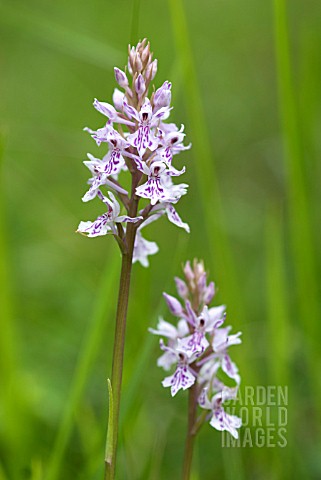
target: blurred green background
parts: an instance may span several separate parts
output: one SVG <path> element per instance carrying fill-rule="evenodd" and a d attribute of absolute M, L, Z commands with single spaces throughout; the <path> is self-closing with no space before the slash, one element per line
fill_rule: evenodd
<path fill-rule="evenodd" d="M 319 2 L 311 0 L 235 0 L 150 2 L 146 0 L 92 1 L 7 0 L 0 3 L 1 48 L 0 53 L 1 76 L 0 149 L 1 154 L 0 267 L 0 371 L 1 377 L 0 480 L 102 479 L 107 410 L 107 378 L 110 374 L 113 331 L 120 258 L 112 238 L 87 239 L 74 233 L 80 220 L 95 219 L 101 212 L 98 201 L 82 204 L 88 172 L 82 164 L 87 152 L 100 153 L 83 127 L 102 127 L 104 120 L 92 107 L 93 97 L 109 102 L 115 84 L 112 66 L 125 67 L 127 44 L 147 36 L 159 64 L 156 87 L 168 79 L 173 82 L 173 121 L 185 124 L 188 141 L 193 141 L 193 149 L 179 156 L 177 167 L 188 167 L 184 180 L 190 184 L 189 194 L 181 200 L 178 210 L 192 228 L 189 237 L 164 219 L 147 228 L 144 235 L 161 247 L 148 269 L 134 267 L 127 333 L 118 471 L 118 479 L 179 479 L 185 434 L 187 396 L 182 393 L 173 399 L 161 385 L 164 374 L 156 365 L 158 341 L 146 332 L 166 310 L 160 293 L 174 293 L 173 275 L 180 275 L 182 261 L 195 257 L 202 258 L 219 289 L 216 302 L 228 305 L 228 323 L 243 331 L 243 344 L 232 351 L 232 358 L 239 364 L 244 385 L 288 385 L 289 395 L 286 448 L 272 447 L 221 448 L 221 434 L 206 425 L 200 432 L 195 451 L 193 479 L 321 479 L 320 432 L 320 260 L 319 239 L 321 91 L 321 11 Z"/>

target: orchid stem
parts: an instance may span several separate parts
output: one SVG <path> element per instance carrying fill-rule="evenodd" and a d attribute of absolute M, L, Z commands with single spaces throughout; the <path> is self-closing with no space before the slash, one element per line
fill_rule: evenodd
<path fill-rule="evenodd" d="M 126 234 L 127 252 L 122 252 L 122 264 L 119 289 L 115 331 L 113 357 L 111 383 L 112 387 L 113 409 L 113 418 L 112 425 L 108 425 L 108 428 L 112 428 L 112 446 L 110 454 L 105 460 L 105 480 L 114 480 L 115 476 L 116 457 L 117 449 L 118 432 L 120 405 L 122 378 L 125 338 L 126 324 L 129 296 L 133 251 L 136 233 L 136 229 L 134 225 L 129 222 Z M 132 216 L 136 215 L 138 202 L 133 197 L 130 207 L 130 212 Z"/>
<path fill-rule="evenodd" d="M 195 384 L 188 389 L 189 394 L 188 405 L 188 427 L 186 436 L 183 469 L 182 476 L 182 480 L 189 480 L 190 478 L 192 462 L 194 446 L 195 434 L 194 428 L 196 419 L 197 405 L 197 385 Z"/>

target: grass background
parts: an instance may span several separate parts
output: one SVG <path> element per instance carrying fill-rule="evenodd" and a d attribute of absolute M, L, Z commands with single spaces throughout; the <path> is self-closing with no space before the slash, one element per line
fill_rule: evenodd
<path fill-rule="evenodd" d="M 109 101 L 114 87 L 113 66 L 125 67 L 127 44 L 148 36 L 159 65 L 156 87 L 169 78 L 173 83 L 173 117 L 177 124 L 184 123 L 193 148 L 179 157 L 178 164 L 188 167 L 184 181 L 190 184 L 189 194 L 179 203 L 179 212 L 192 228 L 189 237 L 164 219 L 150 226 L 145 236 L 158 242 L 160 250 L 148 269 L 134 267 L 126 348 L 118 473 L 120 479 L 179 479 L 186 421 L 186 395 L 172 399 L 160 384 L 164 372 L 157 368 L 158 344 L 146 331 L 165 310 L 160 292 L 174 293 L 173 276 L 180 274 L 181 263 L 189 258 L 202 257 L 219 288 L 216 302 L 228 304 L 228 319 L 235 331 L 243 330 L 243 344 L 232 352 L 242 372 L 243 385 L 287 385 L 289 390 L 287 447 L 221 448 L 221 435 L 205 425 L 196 445 L 193 479 L 321 479 L 320 434 L 320 253 L 319 245 L 320 159 L 321 9 L 316 1 L 256 0 L 213 1 L 171 0 L 161 3 L 133 0 L 80 2 L 1 0 L 0 7 L 1 50 L 0 173 L 0 315 L 1 321 L 0 480 L 101 479 L 107 415 L 107 378 L 110 374 L 113 327 L 120 260 L 116 245 L 110 238 L 86 239 L 73 233 L 80 220 L 93 219 L 100 213 L 97 202 L 81 203 L 88 174 L 81 162 L 88 151 L 98 153 L 91 139 L 82 130 L 83 126 L 101 127 L 103 120 L 92 107 L 92 98 Z"/>

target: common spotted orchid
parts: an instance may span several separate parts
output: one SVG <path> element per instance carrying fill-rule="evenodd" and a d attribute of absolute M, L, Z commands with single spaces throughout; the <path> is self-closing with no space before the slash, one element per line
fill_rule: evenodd
<path fill-rule="evenodd" d="M 98 197 L 106 203 L 103 191 L 106 187 L 113 191 L 127 215 L 118 214 L 117 219 L 110 220 L 110 211 L 97 218 L 95 222 L 81 222 L 77 231 L 91 237 L 104 235 L 112 232 L 123 252 L 128 250 L 126 223 L 130 222 L 129 218 L 137 218 L 139 200 L 145 203 L 140 220 L 133 223 L 135 238 L 133 249 L 133 261 L 148 267 L 148 256 L 156 253 L 158 249 L 156 243 L 144 239 L 140 230 L 151 218 L 156 219 L 165 214 L 171 223 L 189 232 L 189 225 L 182 221 L 174 206 L 187 191 L 188 184 L 174 184 L 172 179 L 185 173 L 185 167 L 177 170 L 172 164 L 173 156 L 192 147 L 183 145 L 185 136 L 183 124 L 179 129 L 174 123 L 167 123 L 171 110 L 171 94 L 172 84 L 166 81 L 149 96 L 148 93 L 157 70 L 157 61 L 152 59 L 149 43 L 145 40 L 134 47 L 130 47 L 127 69 L 114 68 L 115 78 L 119 88 L 114 89 L 112 103 L 94 99 L 94 108 L 108 119 L 105 125 L 97 129 L 85 128 L 100 148 L 107 145 L 108 149 L 100 159 L 88 153 L 88 159 L 84 163 L 91 173 L 88 190 L 83 197 L 84 203 Z M 122 184 L 122 171 L 131 176 L 132 182 L 130 193 Z"/>
<path fill-rule="evenodd" d="M 148 329 L 151 333 L 161 336 L 160 347 L 165 353 L 158 359 L 158 365 L 162 367 L 167 371 L 174 367 L 174 373 L 163 380 L 162 385 L 171 388 L 172 397 L 180 390 L 190 389 L 202 408 L 210 411 L 210 425 L 219 430 L 227 430 L 237 439 L 237 430 L 241 425 L 241 420 L 237 417 L 226 413 L 222 404 L 227 400 L 236 397 L 240 379 L 237 367 L 230 358 L 228 350 L 231 345 L 241 344 L 240 333 L 230 335 L 231 326 L 222 327 L 226 319 L 225 306 L 208 307 L 215 294 L 215 286 L 213 282 L 207 283 L 207 275 L 202 262 L 194 261 L 193 266 L 188 261 L 184 267 L 184 280 L 176 277 L 175 281 L 178 294 L 181 300 L 164 292 L 164 297 L 171 314 L 178 319 L 177 327 L 161 318 L 156 329 Z M 232 389 L 224 384 L 224 374 L 227 381 L 233 381 L 236 386 Z"/>
<path fill-rule="evenodd" d="M 189 232 L 189 226 L 182 221 L 174 206 L 187 191 L 188 185 L 182 183 L 175 186 L 172 179 L 185 173 L 185 167 L 180 170 L 175 168 L 172 164 L 173 155 L 191 147 L 183 145 L 184 132 L 172 123 L 167 123 L 171 110 L 171 83 L 166 81 L 156 91 L 152 83 L 157 71 L 157 60 L 153 60 L 149 42 L 145 39 L 135 47 L 129 47 L 127 67 L 123 70 L 114 68 L 115 79 L 119 87 L 114 90 L 111 103 L 95 99 L 93 103 L 95 109 L 104 116 L 104 125 L 98 129 L 85 128 L 99 148 L 103 149 L 102 155 L 94 156 L 88 153 L 88 159 L 84 163 L 91 173 L 91 177 L 88 181 L 89 187 L 82 200 L 87 202 L 98 198 L 108 210 L 93 221 L 80 222 L 77 232 L 89 237 L 95 237 L 111 234 L 116 240 L 122 255 L 122 265 L 116 315 L 111 382 L 107 383 L 109 387 L 110 411 L 114 413 L 109 416 L 105 468 L 105 478 L 114 480 L 115 472 L 125 336 L 132 264 L 136 262 L 146 267 L 149 265 L 149 257 L 158 251 L 158 246 L 154 241 L 146 240 L 141 231 L 150 223 L 166 215 L 171 223 Z M 164 386 L 170 386 L 173 396 L 179 389 L 186 389 L 195 384 L 197 375 L 191 367 L 194 357 L 178 349 L 178 341 L 188 333 L 187 321 L 182 317 L 178 329 L 168 334 L 168 344 L 162 348 L 164 353 L 158 363 L 168 370 L 176 363 L 176 371 L 164 380 Z M 166 331 L 164 322 L 159 326 L 162 334 Z"/>

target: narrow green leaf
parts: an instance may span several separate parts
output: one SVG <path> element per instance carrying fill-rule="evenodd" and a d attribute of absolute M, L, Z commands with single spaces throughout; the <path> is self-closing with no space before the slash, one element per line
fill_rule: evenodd
<path fill-rule="evenodd" d="M 288 308 L 287 284 L 285 272 L 285 268 L 283 242 L 281 226 L 282 222 L 279 208 L 274 207 L 269 213 L 266 224 L 266 288 L 268 316 L 269 337 L 268 344 L 273 354 L 268 357 L 271 374 L 271 381 L 280 385 L 288 385 L 291 353 L 291 343 L 287 340 L 292 337 L 291 333 Z"/>
<path fill-rule="evenodd" d="M 110 463 L 113 456 L 113 420 L 114 422 L 113 415 L 113 394 L 112 387 L 110 379 L 107 380 L 108 385 L 109 403 L 108 423 L 107 432 L 106 448 L 105 453 L 105 461 L 106 463 Z"/>
<path fill-rule="evenodd" d="M 277 69 L 277 76 L 279 91 L 279 104 L 283 131 L 284 153 L 286 169 L 286 180 L 287 196 L 290 220 L 290 238 L 292 251 L 294 271 L 296 279 L 296 293 L 301 322 L 301 327 L 304 332 L 305 351 L 311 374 L 311 386 L 316 398 L 321 395 L 321 384 L 318 365 L 319 345 L 319 326 L 320 318 L 318 288 L 318 278 L 316 268 L 317 263 L 313 236 L 312 231 L 311 216 L 312 206 L 308 195 L 309 187 L 307 183 L 302 144 L 302 138 L 295 91 L 293 83 L 293 77 L 290 56 L 289 36 L 287 23 L 286 0 L 274 0 L 275 42 Z M 318 403 L 315 411 L 320 412 Z"/>

